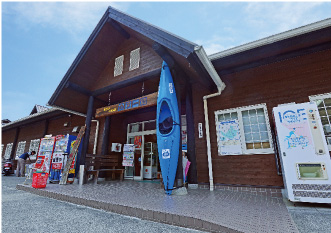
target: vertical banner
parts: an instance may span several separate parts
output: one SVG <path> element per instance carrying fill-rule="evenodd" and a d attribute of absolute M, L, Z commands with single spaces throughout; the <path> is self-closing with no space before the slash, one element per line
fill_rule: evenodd
<path fill-rule="evenodd" d="M 125 166 L 129 166 L 133 167 L 134 158 L 134 154 L 135 146 L 134 144 L 124 144 L 123 151 L 123 158 L 122 165 Z"/>
<path fill-rule="evenodd" d="M 242 154 L 240 131 L 239 124 L 237 119 L 233 120 L 220 121 L 217 126 L 219 146 L 218 150 L 220 155 L 233 155 Z"/>

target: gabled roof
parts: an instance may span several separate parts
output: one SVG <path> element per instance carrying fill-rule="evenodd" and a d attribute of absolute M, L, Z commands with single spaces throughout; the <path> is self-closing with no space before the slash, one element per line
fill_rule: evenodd
<path fill-rule="evenodd" d="M 27 116 L 11 122 L 6 124 L 2 126 L 2 130 L 7 130 L 16 127 L 24 125 L 30 123 L 38 122 L 42 120 L 42 119 L 46 119 L 47 117 L 57 115 L 63 113 L 61 110 L 54 108 L 47 109 L 48 109 L 37 113 L 31 114 Z"/>
<path fill-rule="evenodd" d="M 36 113 L 40 113 L 40 112 L 48 110 L 48 108 L 40 105 L 35 105 L 30 114 L 31 115 Z"/>
<path fill-rule="evenodd" d="M 136 33 L 154 45 L 155 44 L 162 46 L 172 54 L 183 58 L 187 65 L 191 70 L 193 67 L 196 76 L 208 82 L 219 89 L 223 89 L 225 85 L 221 80 L 203 49 L 202 47 L 198 45 L 173 34 L 143 21 L 128 15 L 111 7 L 109 7 L 106 11 L 94 30 L 61 81 L 48 103 L 50 106 L 58 106 L 81 112 L 85 112 L 86 108 L 82 107 L 78 110 L 77 104 L 79 102 L 79 106 L 87 106 L 88 98 L 89 95 L 93 95 L 92 90 L 88 90 L 88 87 L 80 88 L 80 93 L 74 97 L 72 102 L 77 102 L 76 104 L 71 105 L 66 103 L 62 106 L 57 103 L 59 96 L 65 93 L 69 96 L 68 89 L 65 90 L 68 85 L 74 86 L 75 82 L 69 82 L 75 71 L 79 69 L 80 66 L 94 66 L 94 73 L 89 76 L 93 78 L 101 73 L 101 69 L 106 66 L 106 55 L 102 63 L 93 63 L 92 59 L 88 60 L 87 58 L 92 52 L 90 51 L 100 51 L 102 54 L 102 48 L 97 46 L 96 43 L 100 43 L 101 40 L 107 41 L 105 38 L 109 38 L 107 44 L 109 50 L 115 50 L 118 46 L 110 47 L 112 42 L 110 41 L 109 34 L 101 34 L 105 31 L 111 29 L 105 29 L 111 25 L 111 27 L 116 29 L 111 35 L 111 37 L 118 37 L 122 36 L 123 40 L 128 37 L 130 37 L 126 30 Z M 77 84 L 74 88 L 78 89 Z M 103 56 L 101 53 L 99 57 Z"/>

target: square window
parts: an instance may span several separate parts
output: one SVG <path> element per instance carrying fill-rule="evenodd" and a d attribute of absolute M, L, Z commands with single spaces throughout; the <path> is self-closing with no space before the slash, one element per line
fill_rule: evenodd
<path fill-rule="evenodd" d="M 265 103 L 253 106 L 236 108 L 236 109 L 215 111 L 215 117 L 217 129 L 217 139 L 219 155 L 242 154 L 267 154 L 274 153 L 272 146 L 272 141 L 269 121 Z M 236 121 L 232 121 L 234 117 Z M 227 124 L 227 128 L 223 126 Z"/>

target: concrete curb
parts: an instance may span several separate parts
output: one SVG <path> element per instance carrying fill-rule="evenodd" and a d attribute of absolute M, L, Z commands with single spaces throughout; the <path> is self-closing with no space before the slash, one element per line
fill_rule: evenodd
<path fill-rule="evenodd" d="M 241 231 L 234 230 L 227 227 L 203 220 L 196 218 L 184 216 L 151 210 L 109 203 L 104 202 L 96 200 L 91 200 L 78 197 L 51 192 L 44 189 L 36 189 L 26 185 L 18 184 L 16 187 L 16 189 L 24 191 L 41 196 L 85 206 L 104 210 L 110 212 L 129 216 L 138 218 L 167 224 L 209 232 L 236 233 Z"/>

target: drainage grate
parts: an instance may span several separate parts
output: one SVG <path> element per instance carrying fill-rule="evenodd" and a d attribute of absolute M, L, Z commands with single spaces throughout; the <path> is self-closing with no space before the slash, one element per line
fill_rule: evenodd
<path fill-rule="evenodd" d="M 317 192 L 301 191 L 293 191 L 294 196 L 301 197 L 305 197 L 322 198 L 331 198 L 331 192 Z"/>
<path fill-rule="evenodd" d="M 292 184 L 292 189 L 295 190 L 310 190 L 327 191 L 331 191 L 331 185 L 327 184 L 322 185 L 316 184 Z"/>

